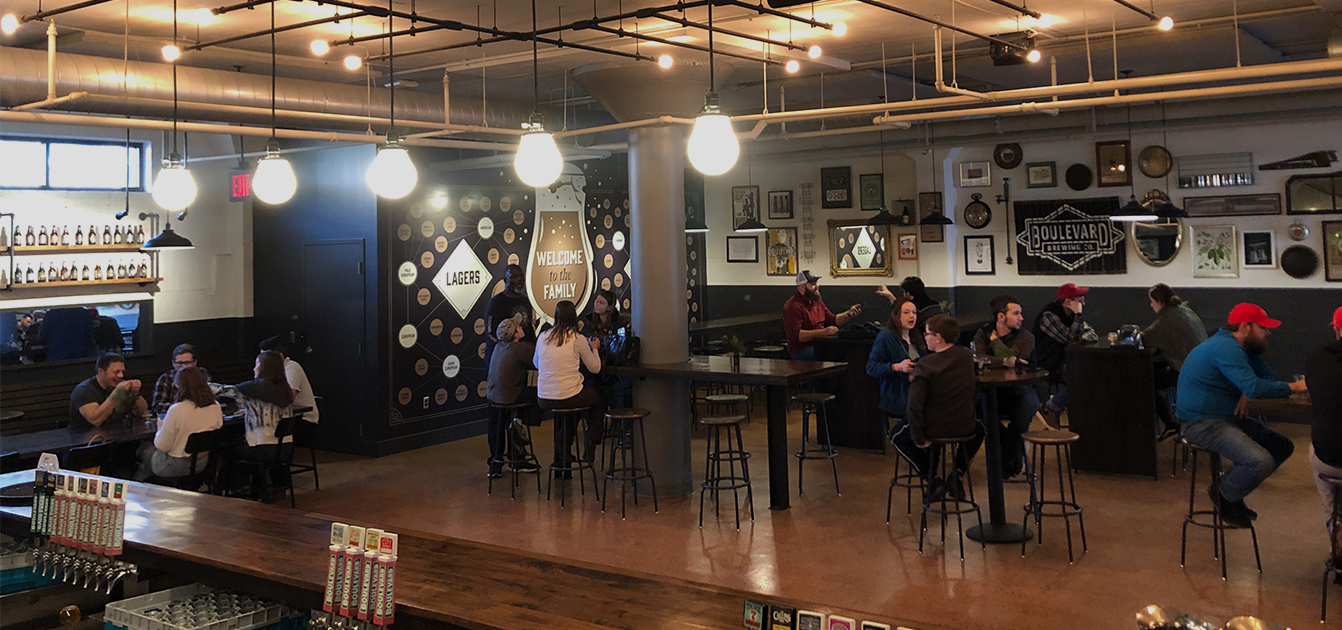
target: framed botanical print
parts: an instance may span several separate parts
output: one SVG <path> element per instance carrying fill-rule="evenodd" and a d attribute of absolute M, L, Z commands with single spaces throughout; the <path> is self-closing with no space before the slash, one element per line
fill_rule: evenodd
<path fill-rule="evenodd" d="M 983 235 L 981 236 L 964 236 L 965 252 L 965 274 L 970 275 L 995 275 L 995 257 L 993 235 Z"/>
<path fill-rule="evenodd" d="M 859 176 L 860 209 L 866 211 L 877 211 L 882 207 L 884 195 L 882 174 L 864 174 Z"/>
<path fill-rule="evenodd" d="M 852 208 L 851 193 L 851 167 L 828 167 L 821 169 L 821 186 L 822 208 Z"/>
<path fill-rule="evenodd" d="M 1234 225 L 1201 225 L 1192 227 L 1192 235 L 1194 270 L 1194 277 L 1215 278 L 1235 278 L 1239 276 L 1236 230 Z"/>
<path fill-rule="evenodd" d="M 1276 268 L 1277 262 L 1275 232 L 1267 229 L 1267 231 L 1245 231 L 1241 233 L 1241 245 L 1242 263 L 1244 267 L 1269 268 Z"/>
<path fill-rule="evenodd" d="M 760 196 L 759 186 L 735 186 L 731 188 L 732 200 L 732 220 L 733 229 L 737 229 L 748 220 L 752 219 L 759 220 Z"/>
<path fill-rule="evenodd" d="M 1127 141 L 1096 142 L 1096 170 L 1098 177 L 1098 187 L 1126 186 L 1132 185 L 1130 145 Z"/>
<path fill-rule="evenodd" d="M 759 259 L 758 240 L 756 236 L 727 236 L 726 242 L 727 263 L 757 263 Z"/>
<path fill-rule="evenodd" d="M 793 218 L 793 198 L 791 190 L 778 190 L 768 192 L 768 218 L 771 220 L 787 220 Z"/>
<path fill-rule="evenodd" d="M 767 231 L 765 252 L 766 256 L 766 268 L 768 276 L 795 276 L 798 272 L 798 228 L 772 228 Z"/>
<path fill-rule="evenodd" d="M 1027 188 L 1049 188 L 1057 186 L 1057 181 L 1056 162 L 1026 163 L 1027 179 Z"/>
<path fill-rule="evenodd" d="M 898 260 L 914 261 L 918 259 L 918 235 L 915 233 L 900 233 L 897 235 L 898 243 Z"/>

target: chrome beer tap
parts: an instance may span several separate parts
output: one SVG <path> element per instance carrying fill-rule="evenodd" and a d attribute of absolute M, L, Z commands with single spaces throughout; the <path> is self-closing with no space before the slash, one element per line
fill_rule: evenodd
<path fill-rule="evenodd" d="M 116 571 L 113 577 L 108 580 L 105 593 L 109 595 L 116 584 L 129 575 L 133 576 L 138 574 L 138 566 L 120 561 L 116 561 Z"/>

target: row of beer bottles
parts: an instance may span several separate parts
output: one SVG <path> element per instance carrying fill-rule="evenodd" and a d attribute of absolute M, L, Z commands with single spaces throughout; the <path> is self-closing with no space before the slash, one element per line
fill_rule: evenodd
<path fill-rule="evenodd" d="M 39 263 L 34 267 L 30 265 L 21 272 L 16 266 L 14 274 L 14 284 L 72 281 L 98 281 L 114 279 L 125 279 L 148 278 L 149 268 L 146 260 L 140 260 L 137 265 L 136 261 L 122 261 L 115 263 L 109 262 L 106 266 L 84 264 L 81 269 L 77 263 L 64 264 L 58 269 L 53 261 L 45 266 Z"/>
<path fill-rule="evenodd" d="M 18 246 L 65 246 L 141 244 L 146 240 L 143 225 L 118 226 L 114 227 L 107 225 L 102 226 L 101 236 L 97 226 L 88 225 L 87 236 L 83 225 L 79 225 L 72 236 L 68 226 L 61 227 L 53 226 L 48 230 L 47 226 L 40 226 L 35 230 L 34 226 L 28 226 L 25 235 L 22 227 L 16 226 L 13 235 L 13 245 Z"/>

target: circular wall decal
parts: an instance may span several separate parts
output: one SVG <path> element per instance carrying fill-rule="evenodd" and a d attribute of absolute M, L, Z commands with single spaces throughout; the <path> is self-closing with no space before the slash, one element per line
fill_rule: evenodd
<path fill-rule="evenodd" d="M 427 269 L 432 267 L 434 263 L 435 259 L 433 253 L 429 251 L 426 251 L 421 254 L 420 265 Z"/>
<path fill-rule="evenodd" d="M 430 333 L 434 336 L 440 336 L 444 328 L 442 320 L 436 318 L 430 322 L 429 329 Z"/>
<path fill-rule="evenodd" d="M 456 355 L 449 355 L 444 360 L 442 367 L 443 372 L 446 378 L 455 378 L 460 371 L 461 365 L 460 361 Z"/>
<path fill-rule="evenodd" d="M 464 385 L 459 385 L 456 389 L 455 393 L 455 397 L 458 402 L 461 402 L 465 400 L 468 394 L 468 388 Z"/>
<path fill-rule="evenodd" d="M 486 351 L 486 344 L 483 342 L 479 344 L 477 353 L 479 358 L 484 358 Z"/>
<path fill-rule="evenodd" d="M 1310 247 L 1303 245 L 1292 245 L 1284 250 L 1281 256 L 1281 267 L 1290 276 L 1297 279 L 1305 279 L 1315 274 L 1319 268 L 1320 260 L 1318 253 Z"/>
<path fill-rule="evenodd" d="M 482 239 L 487 239 L 491 238 L 494 232 L 494 226 L 493 221 L 486 217 L 482 217 L 477 224 L 477 232 Z"/>
<path fill-rule="evenodd" d="M 448 242 L 445 236 L 438 236 L 435 240 L 434 244 L 434 248 L 437 252 L 441 253 L 445 252 L 448 245 Z"/>
<path fill-rule="evenodd" d="M 471 210 L 472 206 L 472 201 L 469 196 L 462 196 L 459 201 L 459 207 L 462 212 L 467 212 Z"/>
<path fill-rule="evenodd" d="M 626 297 L 623 301 L 623 309 L 627 311 L 630 309 L 631 301 L 627 298 Z"/>
<path fill-rule="evenodd" d="M 450 334 L 449 338 L 453 344 L 459 344 L 464 337 L 464 331 L 459 327 L 454 327 Z"/>
<path fill-rule="evenodd" d="M 632 227 L 631 226 L 631 220 L 632 214 L 627 214 L 624 218 L 624 223 L 626 228 Z"/>
<path fill-rule="evenodd" d="M 511 199 L 507 196 L 502 196 L 499 200 L 498 204 L 501 211 L 506 212 L 511 209 Z"/>
<path fill-rule="evenodd" d="M 605 247 L 605 236 L 602 234 L 598 234 L 594 240 L 594 244 L 596 248 L 601 249 Z"/>
<path fill-rule="evenodd" d="M 419 218 L 423 216 L 423 212 L 424 208 L 422 202 L 413 202 L 410 207 L 410 212 L 411 216 L 415 218 Z"/>
<path fill-rule="evenodd" d="M 1018 143 L 1004 143 L 998 145 L 994 148 L 993 157 L 995 164 L 1000 168 L 1009 170 L 1019 166 L 1023 158 L 1023 153 L 1021 147 Z"/>
<path fill-rule="evenodd" d="M 398 279 L 403 285 L 408 286 L 413 285 L 417 279 L 418 272 L 414 263 L 407 261 L 402 264 L 398 269 Z"/>
<path fill-rule="evenodd" d="M 612 237 L 612 243 L 616 251 L 621 251 L 625 248 L 626 241 L 624 233 L 617 231 Z"/>
<path fill-rule="evenodd" d="M 397 235 L 400 240 L 404 241 L 408 241 L 411 235 L 411 229 L 409 225 L 405 224 L 401 224 L 397 229 Z"/>
<path fill-rule="evenodd" d="M 606 215 L 603 219 L 603 224 L 606 229 L 612 228 L 613 224 L 613 220 L 610 215 Z"/>
<path fill-rule="evenodd" d="M 456 228 L 456 222 L 455 217 L 449 216 L 444 219 L 443 223 L 443 227 L 445 232 L 450 233 L 454 232 Z"/>
<path fill-rule="evenodd" d="M 613 256 L 610 254 L 605 254 L 603 261 L 605 268 L 609 269 L 613 266 L 614 262 Z"/>
<path fill-rule="evenodd" d="M 400 330 L 398 334 L 398 343 L 404 348 L 408 349 L 414 346 L 417 340 L 417 330 L 414 325 L 406 324 Z"/>
<path fill-rule="evenodd" d="M 504 240 L 506 244 L 512 244 L 516 238 L 516 234 L 513 228 L 509 227 L 504 232 Z"/>
<path fill-rule="evenodd" d="M 513 253 L 508 256 L 507 263 L 510 265 L 516 265 L 520 264 L 520 258 L 517 253 Z"/>
<path fill-rule="evenodd" d="M 600 283 L 601 289 L 608 291 L 611 289 L 611 282 L 610 278 L 603 278 Z"/>
<path fill-rule="evenodd" d="M 480 209 L 484 212 L 488 212 L 492 207 L 492 202 L 490 198 L 482 196 L 479 202 Z"/>
<path fill-rule="evenodd" d="M 484 318 L 479 318 L 474 322 L 473 329 L 476 335 L 480 335 L 485 333 L 486 326 Z"/>
<path fill-rule="evenodd" d="M 477 386 L 476 391 L 478 396 L 482 398 L 486 397 L 488 390 L 488 381 L 481 381 Z"/>
<path fill-rule="evenodd" d="M 409 388 L 403 388 L 398 391 L 398 402 L 402 405 L 407 405 L 411 402 L 412 393 Z"/>
<path fill-rule="evenodd" d="M 434 403 L 440 406 L 443 405 L 447 402 L 448 396 L 446 389 L 440 388 L 435 391 L 434 398 Z"/>
<path fill-rule="evenodd" d="M 614 277 L 614 283 L 615 287 L 619 288 L 623 286 L 624 282 L 624 277 L 622 273 L 617 273 Z M 690 282 L 693 283 L 693 281 Z"/>
<path fill-rule="evenodd" d="M 513 219 L 514 223 L 518 225 L 522 225 L 525 221 L 525 215 L 523 211 L 519 209 L 513 212 Z"/>
<path fill-rule="evenodd" d="M 500 254 L 497 248 L 491 248 L 487 255 L 487 259 L 490 265 L 499 263 Z"/>
<path fill-rule="evenodd" d="M 421 226 L 421 235 L 426 238 L 431 237 L 434 233 L 434 226 L 433 222 L 429 221 L 424 221 Z"/>
<path fill-rule="evenodd" d="M 1065 181 L 1070 188 L 1077 191 L 1082 191 L 1087 189 L 1091 186 L 1093 179 L 1093 174 L 1091 169 L 1087 166 L 1083 164 L 1074 164 L 1069 167 L 1065 173 Z"/>
<path fill-rule="evenodd" d="M 427 374 L 428 368 L 428 363 L 426 359 L 421 358 L 416 361 L 414 367 L 415 373 L 419 376 L 423 376 Z"/>
<path fill-rule="evenodd" d="M 429 303 L 431 296 L 430 291 L 426 288 L 421 288 L 417 294 L 417 301 L 421 306 L 425 306 Z"/>

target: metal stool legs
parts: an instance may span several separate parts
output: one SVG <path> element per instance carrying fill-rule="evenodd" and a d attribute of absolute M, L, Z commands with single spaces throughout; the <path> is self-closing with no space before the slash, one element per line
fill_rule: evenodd
<path fill-rule="evenodd" d="M 580 411 L 566 410 L 554 410 L 555 430 L 562 447 L 566 462 L 555 461 L 549 466 L 550 478 L 547 484 L 546 499 L 550 500 L 556 472 L 564 477 L 560 482 L 568 480 L 570 475 L 576 476 L 580 484 L 580 493 L 585 497 L 585 483 L 582 477 L 583 470 L 591 472 L 595 494 L 599 491 L 595 465 L 583 459 L 581 452 L 581 445 L 577 445 L 579 452 L 575 458 L 569 446 L 569 417 L 576 416 L 576 420 L 573 424 L 575 432 L 579 427 L 586 427 L 585 409 Z M 561 508 L 565 507 L 566 492 L 565 484 L 561 482 L 559 492 Z"/>
<path fill-rule="evenodd" d="M 1078 518 L 1080 533 L 1084 552 L 1088 551 L 1083 512 L 1077 501 L 1070 459 L 1070 443 L 1046 444 L 1032 442 L 1027 479 L 1030 489 L 1029 503 L 1025 506 L 1022 527 L 1026 526 L 1031 515 L 1035 519 L 1038 545 L 1042 545 L 1042 517 L 1062 517 L 1065 522 L 1069 563 L 1074 562 L 1073 541 L 1069 518 L 1074 516 Z M 1045 500 L 1046 477 L 1048 473 L 1046 459 L 1048 448 L 1054 448 L 1058 489 L 1058 500 Z M 1054 513 L 1045 512 L 1048 506 L 1056 506 L 1058 511 Z M 1022 540 L 1021 555 L 1025 556 L 1026 540 Z"/>
<path fill-rule="evenodd" d="M 886 523 L 890 523 L 893 492 L 896 487 L 906 488 L 906 514 L 911 514 L 911 497 L 913 488 L 918 488 L 921 496 L 925 494 L 926 489 L 920 476 L 912 471 L 912 467 L 903 461 L 902 457 L 896 453 L 894 469 L 887 495 Z M 901 462 L 908 468 L 908 472 L 900 473 Z"/>
<path fill-rule="evenodd" d="M 634 505 L 638 506 L 638 480 L 647 479 L 651 486 L 655 514 L 659 510 L 657 500 L 655 481 L 651 472 L 647 467 L 647 448 L 642 416 L 634 418 L 616 416 L 608 414 L 609 425 L 607 437 L 611 441 L 607 452 L 609 463 L 602 481 L 601 496 L 602 513 L 606 508 L 606 501 L 609 495 L 606 484 L 611 480 L 620 484 L 621 502 L 621 519 L 626 518 L 626 487 L 632 488 Z M 637 465 L 641 457 L 643 467 Z M 618 466 L 616 462 L 617 450 L 619 458 Z M 638 443 L 634 441 L 637 433 Z"/>
<path fill-rule="evenodd" d="M 1329 529 L 1330 533 L 1330 557 L 1325 561 L 1322 582 L 1321 612 L 1320 619 L 1321 623 L 1326 621 L 1329 576 L 1335 577 L 1342 576 L 1342 566 L 1337 565 L 1335 553 L 1338 548 L 1338 525 L 1342 520 L 1342 480 L 1326 476 L 1322 478 L 1331 484 L 1333 499 L 1333 507 Z"/>
<path fill-rule="evenodd" d="M 748 466 L 750 454 L 744 450 L 740 425 L 740 421 L 728 424 L 708 424 L 709 432 L 706 441 L 706 470 L 705 479 L 701 486 L 699 510 L 699 526 L 703 527 L 704 498 L 708 493 L 712 493 L 716 517 L 720 516 L 719 493 L 730 489 L 733 493 L 733 501 L 736 529 L 740 530 L 740 521 L 739 490 L 744 489 L 746 493 L 750 520 L 754 521 L 753 494 Z M 721 438 L 724 432 L 726 435 L 727 447 L 722 449 Z M 727 475 L 723 474 L 722 465 L 725 461 L 728 466 Z M 738 461 L 742 470 L 739 476 L 736 471 L 736 465 Z M 733 435 L 736 443 L 733 449 Z"/>
<path fill-rule="evenodd" d="M 1187 531 L 1189 525 L 1211 529 L 1213 534 L 1213 557 L 1220 560 L 1222 581 L 1227 580 L 1226 551 L 1226 530 L 1239 528 L 1225 524 L 1214 506 L 1206 510 L 1196 510 L 1197 473 L 1199 453 L 1205 453 L 1208 457 L 1209 463 L 1210 485 L 1216 496 L 1220 496 L 1221 470 L 1221 458 L 1218 453 L 1200 448 L 1190 444 L 1191 460 L 1191 468 L 1189 492 L 1189 509 L 1181 529 L 1181 546 L 1180 567 L 1184 566 L 1186 561 Z M 1257 569 L 1261 573 L 1262 567 L 1255 527 L 1251 523 L 1249 529 L 1251 533 Z M 1210 517 L 1212 521 L 1199 520 L 1199 517 Z"/>
<path fill-rule="evenodd" d="M 521 408 L 491 407 L 491 413 L 508 412 L 510 417 L 506 423 L 501 423 L 503 433 L 504 463 L 509 466 L 511 473 L 510 498 L 516 500 L 516 490 L 520 485 L 520 475 L 518 469 L 518 464 L 537 461 L 530 440 L 524 445 L 519 448 L 514 442 L 512 424 L 518 421 Z M 492 495 L 492 485 L 495 479 L 491 476 L 488 481 L 487 495 Z M 537 474 L 537 494 L 541 491 L 539 474 Z"/>
<path fill-rule="evenodd" d="M 802 403 L 802 440 L 801 449 L 795 455 L 799 461 L 798 470 L 799 496 L 804 495 L 804 464 L 806 460 L 817 459 L 827 459 L 831 462 L 836 490 L 836 494 L 841 496 L 836 460 L 838 453 L 833 447 L 828 420 L 827 409 L 824 403 Z M 817 448 L 808 448 L 810 421 L 813 417 L 816 423 L 817 443 Z M 819 435 L 822 424 L 824 429 L 824 442 L 821 444 Z"/>
<path fill-rule="evenodd" d="M 975 514 L 979 527 L 982 528 L 981 512 L 978 505 L 970 498 L 956 498 L 951 496 L 952 479 L 958 480 L 957 452 L 961 442 L 943 441 L 934 441 L 930 471 L 934 479 L 941 479 L 947 486 L 936 500 L 928 501 L 928 493 L 932 491 L 930 482 L 925 491 L 919 529 L 919 553 L 923 553 L 923 546 L 927 525 L 927 515 L 931 513 L 940 515 L 941 541 L 944 548 L 947 517 L 955 514 L 959 536 L 960 561 L 964 562 L 964 535 L 962 515 L 971 512 Z M 981 547 L 986 550 L 986 543 L 981 541 Z M 966 477 L 965 485 L 970 484 Z"/>

